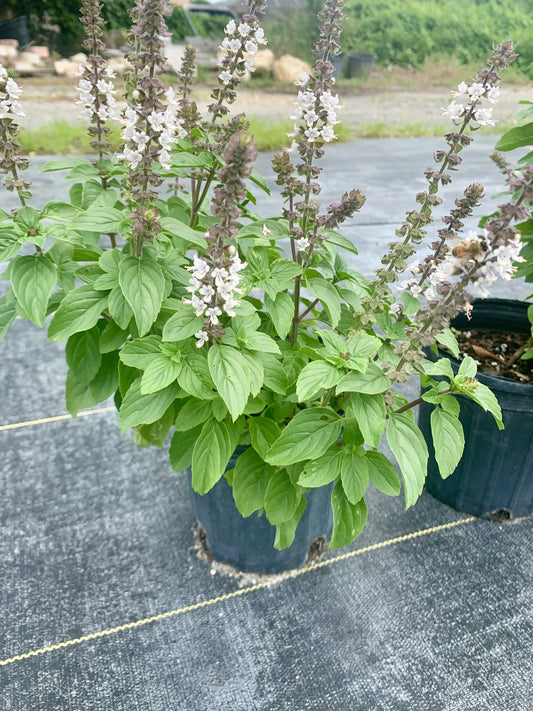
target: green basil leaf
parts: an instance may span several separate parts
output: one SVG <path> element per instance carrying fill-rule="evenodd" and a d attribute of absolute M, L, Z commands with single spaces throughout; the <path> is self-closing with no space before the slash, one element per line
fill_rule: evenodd
<path fill-rule="evenodd" d="M 191 465 L 192 461 L 194 447 L 203 427 L 198 426 L 186 432 L 175 432 L 171 440 L 169 451 L 170 464 L 174 470 L 180 472 L 185 470 Z"/>
<path fill-rule="evenodd" d="M 18 257 L 13 261 L 10 274 L 13 290 L 20 304 L 30 320 L 42 328 L 46 316 L 49 296 L 52 289 L 57 284 L 57 272 L 55 266 L 45 257 L 37 255 Z"/>
<path fill-rule="evenodd" d="M 164 389 L 157 392 L 144 395 L 141 392 L 141 378 L 137 378 L 132 384 L 126 393 L 120 407 L 119 422 L 120 430 L 123 435 L 127 429 L 143 424 L 150 424 L 161 418 L 167 409 L 177 396 L 179 392 L 179 387 L 176 382 L 168 386 Z"/>
<path fill-rule="evenodd" d="M 126 343 L 120 352 L 120 359 L 125 365 L 142 370 L 146 369 L 151 362 L 161 353 L 160 345 L 161 341 L 160 337 L 155 335 L 151 335 L 146 337 L 134 339 Z"/>
<path fill-rule="evenodd" d="M 266 461 L 275 465 L 286 466 L 300 461 L 319 458 L 340 435 L 342 424 L 341 418 L 331 410 L 324 408 L 308 408 L 297 413 L 289 423 L 267 453 Z"/>
<path fill-rule="evenodd" d="M 303 368 L 298 378 L 296 388 L 298 401 L 303 402 L 310 399 L 321 390 L 330 388 L 336 385 L 342 379 L 342 372 L 325 361 L 312 361 Z"/>
<path fill-rule="evenodd" d="M 305 497 L 301 496 L 298 506 L 292 517 L 288 520 L 276 525 L 276 532 L 274 546 L 275 550 L 282 550 L 291 546 L 294 540 L 297 526 L 305 510 L 307 503 Z"/>
<path fill-rule="evenodd" d="M 440 333 L 436 335 L 437 342 L 444 346 L 453 354 L 455 358 L 460 359 L 460 353 L 458 343 L 456 338 L 451 329 L 446 329 Z"/>
<path fill-rule="evenodd" d="M 159 354 L 148 364 L 141 379 L 140 391 L 142 395 L 158 392 L 175 382 L 181 371 L 182 367 L 182 362 L 173 360 L 163 354 Z"/>
<path fill-rule="evenodd" d="M 367 508 L 363 498 L 355 504 L 351 503 L 346 496 L 341 482 L 339 480 L 333 489 L 331 501 L 333 512 L 333 531 L 330 543 L 330 550 L 335 550 L 350 544 L 361 531 L 366 523 L 367 517 Z"/>
<path fill-rule="evenodd" d="M 352 417 L 356 419 L 365 441 L 372 447 L 377 447 L 380 441 L 386 425 L 386 408 L 382 394 L 371 395 L 364 393 L 353 392 L 350 396 L 345 408 L 345 413 L 347 417 Z"/>
<path fill-rule="evenodd" d="M 229 346 L 214 344 L 208 351 L 208 360 L 209 372 L 218 392 L 224 401 L 234 421 L 242 414 L 246 406 L 250 393 L 250 381 L 246 361 L 238 350 Z"/>
<path fill-rule="evenodd" d="M 138 259 L 134 257 L 127 257 L 120 262 L 119 271 L 119 284 L 125 298 L 133 312 L 140 336 L 146 335 L 159 314 L 163 300 L 165 289 L 165 280 L 161 268 L 155 260 L 145 257 Z"/>
<path fill-rule="evenodd" d="M 169 341 L 178 342 L 189 338 L 197 332 L 202 329 L 204 319 L 201 317 L 197 317 L 192 306 L 185 304 L 180 304 L 177 311 L 167 321 L 163 329 L 163 341 Z"/>
<path fill-rule="evenodd" d="M 88 330 L 94 326 L 98 320 L 107 303 L 107 295 L 95 290 L 89 284 L 78 288 L 66 294 L 53 317 L 48 330 L 48 338 L 53 341 L 59 341 L 67 338 L 75 333 Z"/>
<path fill-rule="evenodd" d="M 265 295 L 265 305 L 270 315 L 277 333 L 280 339 L 285 339 L 291 329 L 292 321 L 294 314 L 294 306 L 293 301 L 290 295 L 284 292 L 280 292 L 276 296 L 275 300 L 271 299 L 268 295 Z"/>
<path fill-rule="evenodd" d="M 277 525 L 290 519 L 294 514 L 298 506 L 299 500 L 296 490 L 286 469 L 280 469 L 272 474 L 268 481 L 264 499 L 265 514 L 272 525 Z"/>
<path fill-rule="evenodd" d="M 108 309 L 110 314 L 120 329 L 127 329 L 133 316 L 133 312 L 129 304 L 125 298 L 119 286 L 116 286 L 110 291 L 108 299 Z"/>
<path fill-rule="evenodd" d="M 248 424 L 252 446 L 260 457 L 264 459 L 269 449 L 280 434 L 280 430 L 277 424 L 272 420 L 263 416 L 258 417 L 253 417 L 248 419 Z"/>
<path fill-rule="evenodd" d="M 99 348 L 100 332 L 98 325 L 96 325 L 89 330 L 73 334 L 68 338 L 65 351 L 66 361 L 70 369 L 81 383 L 88 384 L 92 381 L 98 372 L 102 361 L 101 353 Z"/>
<path fill-rule="evenodd" d="M 305 466 L 305 468 L 299 477 L 298 484 L 303 487 L 312 488 L 320 487 L 328 484 L 335 480 L 340 474 L 341 459 L 343 451 L 337 447 L 331 447 L 319 458 L 309 462 Z"/>
<path fill-rule="evenodd" d="M 488 387 L 478 381 L 476 388 L 472 391 L 469 390 L 467 394 L 470 398 L 479 404 L 482 408 L 493 416 L 499 430 L 505 429 L 504 428 L 501 409 L 496 397 Z"/>
<path fill-rule="evenodd" d="M 212 415 L 212 401 L 206 401 L 193 398 L 186 401 L 179 411 L 175 421 L 175 427 L 176 431 L 187 431 L 191 429 L 195 429 L 198 425 L 202 424 Z"/>
<path fill-rule="evenodd" d="M 368 468 L 369 479 L 373 486 L 383 493 L 390 496 L 397 496 L 400 492 L 401 488 L 399 476 L 394 467 L 384 454 L 374 451 L 367 451 L 365 456 Z"/>
<path fill-rule="evenodd" d="M 239 329 L 237 336 L 238 341 L 250 350 L 281 355 L 280 349 L 275 340 L 266 334 L 259 331 Z"/>
<path fill-rule="evenodd" d="M 10 326 L 16 318 L 16 308 L 17 304 L 13 293 L 10 289 L 5 295 L 0 298 L 0 340 L 2 340 L 6 334 Z"/>
<path fill-rule="evenodd" d="M 231 442 L 228 430 L 224 422 L 215 422 L 208 420 L 204 425 L 194 445 L 192 461 L 192 487 L 198 494 L 205 494 L 218 482 L 223 475 L 232 453 L 231 448 Z"/>
<path fill-rule="evenodd" d="M 354 392 L 370 394 L 379 394 L 389 389 L 390 385 L 390 380 L 377 365 L 370 363 L 365 373 L 355 372 L 351 372 L 342 378 L 336 388 L 336 393 L 340 394 L 344 392 Z"/>
<path fill-rule="evenodd" d="M 445 479 L 454 472 L 462 456 L 465 442 L 463 428 L 458 418 L 437 407 L 432 410 L 430 419 L 432 436 L 436 459 L 441 477 Z"/>
<path fill-rule="evenodd" d="M 242 516 L 246 517 L 263 508 L 268 484 L 275 471 L 274 467 L 265 463 L 259 454 L 250 447 L 245 450 L 238 458 L 233 473 L 232 487 L 235 504 Z"/>
<path fill-rule="evenodd" d="M 319 299 L 328 316 L 332 328 L 335 328 L 339 322 L 341 314 L 341 302 L 339 294 L 334 285 L 322 278 L 314 278 L 306 280 L 306 286 L 309 292 L 314 296 Z"/>
<path fill-rule="evenodd" d="M 414 504 L 422 492 L 427 471 L 428 449 L 422 434 L 408 413 L 390 414 L 387 430 L 387 441 L 398 462 L 404 481 L 406 508 Z"/>
<path fill-rule="evenodd" d="M 357 454 L 349 452 L 344 452 L 341 461 L 340 471 L 342 484 L 346 497 L 350 503 L 355 504 L 360 501 L 363 497 L 369 482 L 369 476 L 368 465 L 364 454 Z"/>

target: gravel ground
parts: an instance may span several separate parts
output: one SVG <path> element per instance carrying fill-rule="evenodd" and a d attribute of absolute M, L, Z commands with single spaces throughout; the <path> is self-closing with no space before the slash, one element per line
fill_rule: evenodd
<path fill-rule="evenodd" d="M 341 120 L 351 127 L 367 124 L 386 124 L 396 126 L 411 124 L 422 124 L 429 126 L 447 124 L 441 115 L 442 108 L 450 101 L 450 89 L 445 87 L 434 87 L 424 90 L 403 89 L 396 87 L 359 89 L 339 87 L 339 92 L 343 106 Z M 44 123 L 60 120 L 74 122 L 78 120 L 79 108 L 74 102 L 76 97 L 75 83 L 71 81 L 50 83 L 50 79 L 43 82 L 34 79 L 20 81 L 24 89 L 23 101 L 27 117 L 22 123 L 32 129 Z M 235 113 L 244 112 L 250 116 L 276 121 L 287 119 L 292 112 L 296 93 L 275 91 L 271 88 L 260 90 L 245 86 L 233 108 Z M 533 84 L 503 86 L 500 100 L 493 113 L 500 123 L 510 123 L 515 120 L 520 101 L 526 99 L 533 100 Z M 197 95 L 200 108 L 205 109 L 209 99 L 209 90 L 205 86 L 199 88 Z"/>

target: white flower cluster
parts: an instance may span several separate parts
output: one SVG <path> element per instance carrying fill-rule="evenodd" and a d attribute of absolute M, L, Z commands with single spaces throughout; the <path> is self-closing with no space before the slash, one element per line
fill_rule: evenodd
<path fill-rule="evenodd" d="M 192 295 L 190 299 L 184 299 L 183 301 L 192 305 L 197 317 L 204 316 L 206 320 L 203 329 L 194 334 L 198 340 L 197 347 L 201 347 L 209 338 L 208 328 L 219 324 L 219 316 L 224 312 L 232 318 L 236 315 L 234 309 L 240 304 L 240 300 L 235 296 L 243 291 L 237 287 L 242 276 L 238 273 L 246 267 L 246 263 L 241 261 L 238 255 L 234 254 L 226 263 L 226 267 L 214 266 L 205 258 L 195 256 L 193 265 L 186 268 L 192 272 L 187 289 Z"/>
<path fill-rule="evenodd" d="M 329 90 L 316 95 L 313 91 L 304 89 L 310 77 L 304 74 L 299 84 L 303 89 L 298 92 L 295 112 L 289 117 L 295 122 L 293 132 L 288 134 L 290 138 L 302 134 L 306 141 L 310 143 L 320 140 L 327 143 L 335 139 L 334 125 L 338 124 L 337 111 L 341 108 L 337 94 L 333 95 Z"/>
<path fill-rule="evenodd" d="M 422 294 L 430 301 L 438 300 L 437 288 L 445 284 L 450 284 L 456 278 L 468 273 L 477 265 L 469 286 L 475 296 L 485 298 L 489 296 L 488 288 L 500 278 L 509 281 L 515 270 L 514 263 L 524 261 L 519 255 L 521 249 L 523 245 L 518 231 L 513 239 L 504 245 L 493 245 L 493 236 L 491 232 L 484 230 L 484 235 L 480 235 L 475 231 L 469 231 L 465 239 L 456 239 L 449 245 L 451 248 L 446 257 L 428 276 L 428 285 L 420 286 L 417 280 L 405 281 L 398 285 L 399 289 L 409 291 L 415 298 Z M 420 262 L 416 261 L 410 265 L 410 271 L 415 275 L 420 273 Z"/>
<path fill-rule="evenodd" d="M 7 72 L 0 64 L 0 119 L 10 118 L 10 114 L 15 116 L 22 117 L 26 115 L 22 110 L 20 103 L 17 100 L 22 90 L 13 79 L 8 77 Z"/>
<path fill-rule="evenodd" d="M 167 107 L 165 111 L 152 111 L 146 118 L 142 113 L 140 105 L 126 109 L 123 121 L 125 127 L 122 133 L 122 137 L 125 143 L 124 150 L 118 157 L 127 161 L 133 170 L 137 167 L 151 140 L 147 132 L 147 122 L 154 133 L 158 146 L 157 154 L 153 157 L 165 168 L 170 168 L 171 144 L 176 140 L 176 136 L 184 139 L 186 133 L 177 114 L 179 103 L 171 87 L 165 93 Z"/>
<path fill-rule="evenodd" d="M 498 102 L 500 93 L 499 87 L 475 82 L 470 85 L 463 81 L 456 91 L 452 91 L 453 97 L 460 97 L 467 100 L 463 103 L 452 101 L 447 108 L 442 110 L 442 115 L 451 118 L 454 123 L 460 123 L 465 114 L 474 107 L 475 109 L 472 116 L 473 120 L 480 126 L 493 126 L 497 123 L 492 117 L 492 109 L 478 106 L 481 99 L 486 98 L 489 102 L 494 104 Z"/>
<path fill-rule="evenodd" d="M 109 81 L 102 78 L 98 80 L 96 87 L 89 79 L 83 78 L 86 73 L 86 68 L 81 64 L 77 74 L 80 78 L 78 85 L 79 95 L 79 100 L 75 103 L 82 106 L 80 117 L 92 121 L 97 117 L 101 122 L 111 119 L 118 119 L 115 107 L 116 102 L 114 96 L 116 92 L 112 79 L 116 77 L 110 66 L 103 70 Z"/>
<path fill-rule="evenodd" d="M 224 39 L 219 48 L 220 54 L 218 60 L 218 65 L 222 70 L 219 75 L 219 80 L 226 86 L 232 81 L 233 76 L 230 70 L 233 61 L 237 54 L 242 51 L 243 55 L 239 63 L 242 70 L 254 71 L 254 58 L 258 51 L 259 45 L 263 45 L 267 43 L 263 29 L 258 26 L 254 28 L 247 23 L 241 21 L 238 25 L 233 19 L 226 26 L 224 30 L 227 36 Z"/>

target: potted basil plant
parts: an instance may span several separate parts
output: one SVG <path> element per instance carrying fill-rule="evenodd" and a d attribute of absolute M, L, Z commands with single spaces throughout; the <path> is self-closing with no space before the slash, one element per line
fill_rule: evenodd
<path fill-rule="evenodd" d="M 505 431 L 498 436 L 493 422 L 481 411 L 472 409 L 469 403 L 463 402 L 460 420 L 465 430 L 466 447 L 453 478 L 443 478 L 432 452 L 431 431 L 434 403 L 431 398 L 421 405 L 419 424 L 430 445 L 430 456 L 426 486 L 431 495 L 457 509 L 498 521 L 533 514 L 533 480 L 531 469 L 533 458 L 533 306 L 530 301 L 483 298 L 475 300 L 469 318 L 462 314 L 452 321 L 460 340 L 478 362 L 480 370 L 479 379 L 495 393 L 502 409 Z M 533 197 L 531 178 L 533 171 L 533 154 L 531 150 L 518 159 L 514 168 L 497 152 L 492 157 L 504 173 L 512 203 L 503 203 L 495 214 L 482 220 L 480 224 L 491 234 L 491 227 L 512 211 L 517 224 L 514 229 L 524 245 L 517 260 L 516 271 L 507 274 L 533 282 L 533 221 L 530 214 Z M 506 131 L 497 144 L 496 151 L 509 151 L 533 144 L 533 120 Z M 530 105 L 519 113 L 519 120 L 533 116 L 532 102 L 523 102 Z M 472 235 L 472 244 L 484 245 L 485 233 Z M 459 362 L 450 358 L 454 373 L 459 367 Z"/>
<path fill-rule="evenodd" d="M 0 161 L 6 188 L 17 193 L 21 204 L 12 214 L 0 213 L 0 253 L 11 288 L 0 300 L 0 336 L 18 316 L 46 329 L 50 341 L 66 341 L 66 404 L 71 415 L 114 396 L 122 434 L 131 429 L 138 444 L 164 446 L 170 436 L 170 464 L 179 472 L 191 466 L 192 489 L 202 497 L 224 487 L 234 513 L 216 499 L 223 522 L 234 516 L 267 526 L 272 538 L 257 537 L 275 557 L 258 563 L 237 552 L 231 561 L 246 569 L 274 570 L 304 562 L 308 539 L 296 559 L 282 555 L 306 535 L 331 535 L 330 549 L 346 546 L 361 532 L 367 517 L 365 493 L 369 484 L 392 496 L 402 488 L 396 468 L 377 448 L 384 434 L 400 469 L 407 508 L 417 501 L 425 482 L 428 450 L 409 401 L 394 387 L 415 374 L 435 397 L 437 452 L 449 473 L 455 468 L 463 447 L 455 395 L 461 393 L 491 413 L 501 428 L 500 410 L 494 395 L 477 378 L 471 359 L 455 376 L 440 359 L 435 365 L 424 359 L 421 347 L 437 342 L 457 348 L 447 320 L 470 303 L 469 285 L 479 283 L 481 264 L 491 264 L 504 251 L 509 262 L 518 247 L 504 226 L 498 227 L 475 269 L 463 270 L 458 280 L 429 281 L 446 241 L 453 240 L 481 197 L 481 185 L 470 185 L 451 211 L 430 256 L 420 263 L 418 275 L 396 302 L 392 289 L 429 229 L 441 185 L 447 184 L 471 140 L 470 129 L 493 124 L 490 105 L 498 100 L 499 72 L 515 57 L 510 41 L 496 47 L 487 67 L 461 88 L 445 113 L 453 123 L 433 169 L 426 171 L 427 188 L 416 195 L 417 208 L 408 212 L 372 281 L 349 267 L 343 254 L 357 249 L 338 229 L 365 203 L 359 190 L 349 190 L 335 203 L 320 208 L 319 160 L 334 136 L 340 105 L 333 86 L 333 68 L 343 16 L 341 0 L 325 0 L 313 71 L 302 79 L 293 116 L 292 147 L 274 156 L 273 167 L 285 201 L 281 216 L 261 219 L 252 189 L 268 189 L 253 168 L 256 149 L 244 116 L 228 117 L 239 84 L 265 40 L 259 21 L 265 2 L 250 0 L 244 17 L 228 23 L 220 50 L 218 81 L 206 116 L 200 116 L 191 94 L 195 55 L 188 49 L 175 91 L 164 86 L 158 71 L 166 67 L 161 53 L 168 6 L 161 0 L 139 0 L 132 12 L 130 71 L 125 91 L 129 107 L 121 114 L 123 146 L 119 154 L 110 152 L 108 124 L 117 118 L 113 77 L 103 58 L 101 6 L 97 0 L 82 0 L 82 18 L 87 34 L 88 65 L 80 70 L 80 101 L 97 156 L 94 161 L 70 157 L 45 164 L 43 171 L 64 170 L 71 185 L 69 202 L 53 201 L 36 210 L 24 172 L 28 164 L 17 142 L 20 87 L 0 69 Z M 326 520 L 297 527 L 311 509 L 322 512 Z M 203 520 L 212 547 L 219 533 Z M 436 377 L 444 372 L 449 381 L 444 387 Z"/>

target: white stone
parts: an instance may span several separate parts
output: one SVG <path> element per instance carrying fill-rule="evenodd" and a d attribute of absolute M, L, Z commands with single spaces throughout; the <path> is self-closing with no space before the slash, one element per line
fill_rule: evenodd
<path fill-rule="evenodd" d="M 309 64 L 298 58 L 288 54 L 283 56 L 274 62 L 273 71 L 274 78 L 278 81 L 286 83 L 293 83 L 299 81 L 304 73 L 310 74 L 311 68 Z"/>

